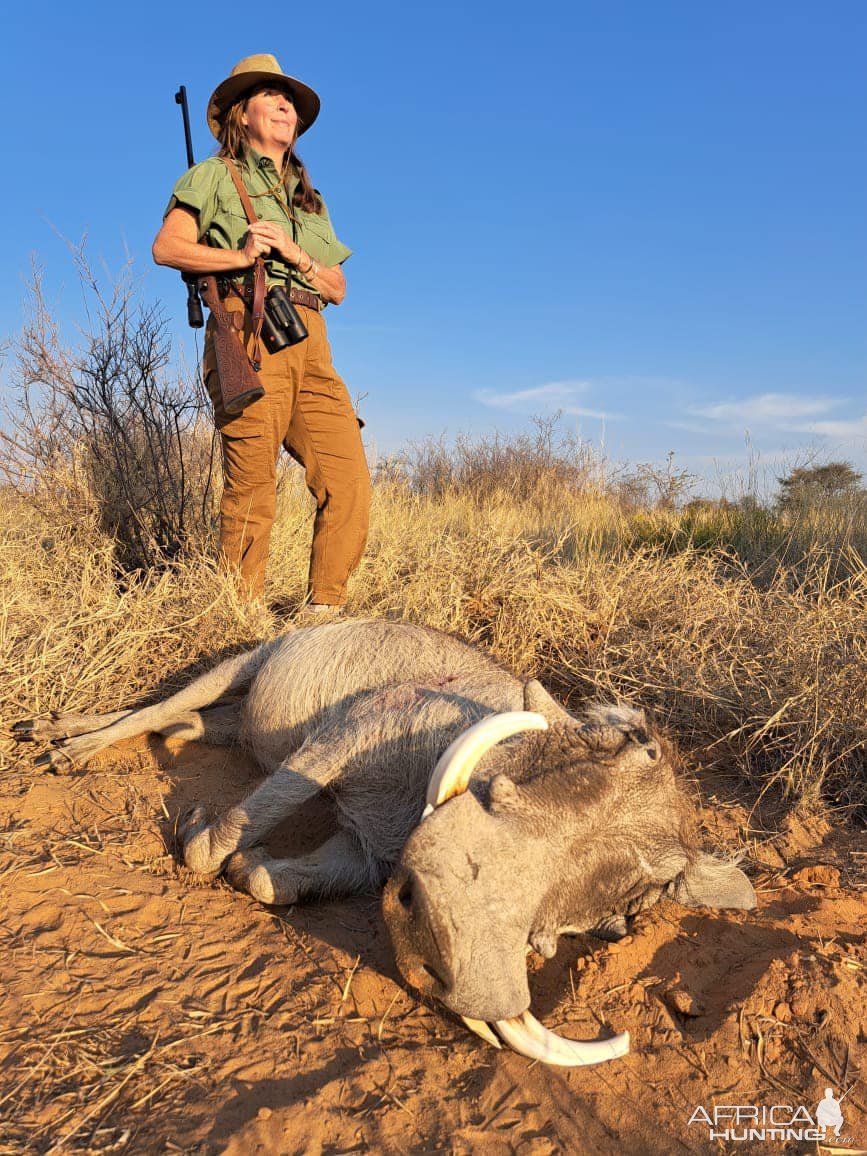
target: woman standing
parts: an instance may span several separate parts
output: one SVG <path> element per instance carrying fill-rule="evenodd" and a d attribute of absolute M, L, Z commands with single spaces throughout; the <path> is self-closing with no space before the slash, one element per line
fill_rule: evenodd
<path fill-rule="evenodd" d="M 221 437 L 224 485 L 221 507 L 220 553 L 227 564 L 238 572 L 246 596 L 253 601 L 262 597 L 270 534 L 276 510 L 276 466 L 281 444 L 302 466 L 316 505 L 305 617 L 315 622 L 333 616 L 345 602 L 347 580 L 363 554 L 367 533 L 370 481 L 356 417 L 345 384 L 333 368 L 322 310 L 330 303 L 339 304 L 346 294 L 342 263 L 352 252 L 336 238 L 325 204 L 294 149 L 296 138 L 310 127 L 319 112 L 320 99 L 309 87 L 283 73 L 273 55 L 245 57 L 215 90 L 208 105 L 208 124 L 220 144 L 218 155 L 192 167 L 176 184 L 153 248 L 154 261 L 193 274 L 216 274 L 222 308 L 231 313 L 248 352 L 262 361 L 257 376 L 265 394 L 237 414 L 225 408 L 214 345 L 214 317 L 208 320 L 202 370 Z M 308 331 L 308 337 L 273 354 L 260 342 L 253 321 L 254 265 L 264 257 L 267 286 L 283 286 Z M 239 176 L 256 219 L 249 223 L 235 175 Z"/>

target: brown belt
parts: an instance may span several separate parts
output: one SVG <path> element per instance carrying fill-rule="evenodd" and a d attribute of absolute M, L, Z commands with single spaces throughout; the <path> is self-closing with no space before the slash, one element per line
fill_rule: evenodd
<path fill-rule="evenodd" d="M 250 306 L 253 296 L 253 286 L 244 282 L 240 283 L 224 279 L 218 279 L 218 285 L 219 295 L 222 300 L 231 295 L 238 295 Z M 315 293 L 292 286 L 288 290 L 289 297 L 292 304 L 301 305 L 319 312 L 322 307 L 322 301 Z"/>

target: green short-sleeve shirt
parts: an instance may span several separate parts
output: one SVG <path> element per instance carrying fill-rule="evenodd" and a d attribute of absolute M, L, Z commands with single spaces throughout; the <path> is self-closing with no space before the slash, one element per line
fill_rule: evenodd
<path fill-rule="evenodd" d="M 287 203 L 286 193 L 272 160 L 250 149 L 244 161 L 237 164 L 258 218 L 281 225 L 316 262 L 329 267 L 344 262 L 353 252 L 336 237 L 324 200 L 322 214 L 304 211 Z M 218 248 L 240 249 L 248 226 L 247 218 L 227 166 L 218 157 L 212 157 L 190 168 L 176 184 L 164 215 L 179 205 L 192 210 L 198 216 L 199 240 Z M 268 284 L 293 284 L 313 292 L 317 292 L 293 266 L 278 258 L 267 258 L 266 266 Z M 289 182 L 289 199 L 294 193 L 299 179 L 293 175 Z"/>

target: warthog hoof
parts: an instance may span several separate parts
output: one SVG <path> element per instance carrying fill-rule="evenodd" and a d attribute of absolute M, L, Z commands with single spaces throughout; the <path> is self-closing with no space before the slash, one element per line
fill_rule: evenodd
<path fill-rule="evenodd" d="M 266 865 L 269 857 L 264 847 L 256 847 L 234 853 L 229 859 L 226 865 L 226 879 L 235 888 L 250 895 L 262 903 L 272 904 L 276 902 L 274 885 Z"/>
<path fill-rule="evenodd" d="M 289 905 L 298 901 L 298 878 L 287 862 L 273 859 L 263 847 L 259 846 L 232 854 L 226 865 L 226 879 L 233 887 L 250 895 L 262 903 L 272 905 Z"/>
<path fill-rule="evenodd" d="M 56 711 L 52 711 L 45 715 L 21 720 L 12 725 L 11 732 L 16 741 L 50 740 L 68 737 L 70 733 L 65 725 L 66 719 L 73 716 L 64 716 Z"/>
<path fill-rule="evenodd" d="M 39 720 L 31 718 L 16 722 L 11 728 L 13 737 L 17 741 L 32 741 L 35 736 L 36 730 Z"/>
<path fill-rule="evenodd" d="M 45 769 L 57 774 L 66 774 L 76 769 L 76 761 L 59 746 L 40 755 L 33 760 L 33 766 L 40 769 Z"/>
<path fill-rule="evenodd" d="M 209 875 L 217 875 L 221 869 L 225 853 L 215 852 L 213 845 L 213 830 L 208 822 L 205 808 L 199 803 L 186 810 L 178 822 L 177 833 L 177 841 L 183 861 L 188 868 L 200 874 Z"/>

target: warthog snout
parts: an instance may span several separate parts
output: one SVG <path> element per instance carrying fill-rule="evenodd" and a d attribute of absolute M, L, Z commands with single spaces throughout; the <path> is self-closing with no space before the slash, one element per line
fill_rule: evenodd
<path fill-rule="evenodd" d="M 384 894 L 384 913 L 395 950 L 398 967 L 412 985 L 460 1015 L 485 1020 L 516 1017 L 530 1006 L 524 950 L 535 904 L 529 890 L 510 895 L 506 882 L 508 874 L 527 869 L 513 830 L 496 820 L 469 792 L 437 808 L 411 835 Z"/>
<path fill-rule="evenodd" d="M 423 884 L 411 870 L 399 866 L 386 888 L 384 896 L 384 911 L 398 954 L 397 961 L 399 969 L 409 982 L 426 995 L 445 1001 L 454 986 L 454 976 L 450 965 L 451 943 L 447 927 L 437 918 L 428 901 Z"/>

